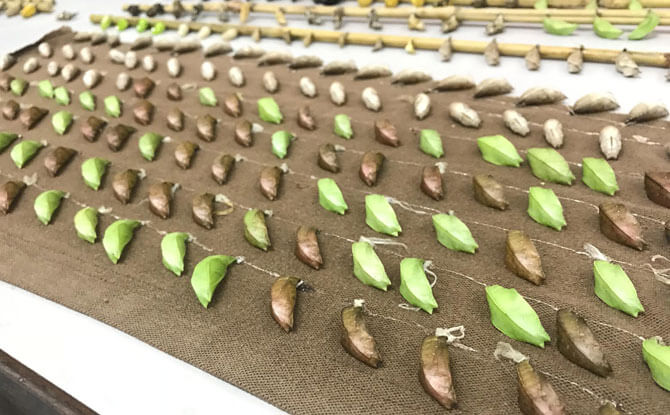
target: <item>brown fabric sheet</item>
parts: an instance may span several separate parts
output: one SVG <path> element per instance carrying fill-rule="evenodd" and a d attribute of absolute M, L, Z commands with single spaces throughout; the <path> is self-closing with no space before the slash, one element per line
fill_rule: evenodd
<path fill-rule="evenodd" d="M 510 209 L 501 213 L 474 202 L 470 174 L 490 173 L 505 185 L 526 189 L 539 183 L 525 164 L 518 169 L 494 166 L 482 161 L 474 139 L 499 132 L 512 140 L 519 150 L 545 145 L 539 124 L 533 124 L 531 135 L 522 139 L 504 128 L 500 114 L 513 103 L 510 98 L 471 99 L 471 92 L 432 94 L 433 113 L 423 121 L 415 121 L 410 104 L 397 97 L 414 94 L 426 86 L 391 87 L 388 80 L 353 81 L 351 75 L 323 77 L 314 69 L 291 72 L 285 67 L 257 68 L 254 61 L 237 61 L 248 81 L 240 90 L 244 98 L 244 117 L 264 125 L 252 148 L 241 148 L 232 139 L 233 120 L 220 109 L 199 106 L 196 90 L 186 90 L 182 103 L 165 100 L 167 53 L 155 53 L 159 69 L 149 76 L 159 82 L 149 99 L 158 107 L 152 126 L 142 128 L 132 121 L 133 92 L 118 92 L 113 84 L 123 66 L 108 63 L 106 44 L 91 47 L 97 57 L 92 66 L 106 72 L 103 83 L 92 90 L 98 97 L 96 115 L 104 116 L 102 99 L 114 93 L 125 103 L 121 121 L 139 128 L 121 152 L 111 153 L 103 138 L 91 144 L 81 138 L 78 127 L 90 113 L 81 109 L 76 97 L 84 88 L 80 76 L 66 86 L 74 91 L 69 109 L 78 117 L 68 135 L 55 136 L 49 117 L 62 107 L 39 96 L 35 85 L 18 101 L 49 108 L 50 114 L 33 130 L 25 132 L 17 121 L 0 120 L 0 130 L 18 131 L 28 138 L 50 142 L 26 168 L 17 170 L 6 151 L 0 158 L 2 180 L 38 173 L 38 186 L 29 186 L 10 215 L 0 218 L 0 278 L 100 320 L 250 392 L 291 413 L 443 413 L 443 409 L 424 392 L 417 377 L 420 341 L 437 327 L 466 326 L 462 343 L 475 351 L 451 347 L 451 363 L 460 407 L 452 413 L 497 414 L 518 412 L 515 365 L 493 359 L 497 341 L 506 341 L 530 357 L 534 366 L 546 374 L 573 414 L 595 413 L 603 399 L 618 402 L 626 414 L 664 414 L 670 407 L 670 394 L 655 385 L 642 358 L 640 337 L 670 336 L 670 289 L 656 280 L 648 265 L 668 267 L 664 260 L 652 263 L 651 255 L 668 253 L 662 225 L 668 211 L 645 198 L 642 169 L 666 170 L 669 162 L 661 145 L 668 142 L 668 122 L 661 121 L 622 128 L 625 140 L 620 159 L 612 162 L 621 190 L 613 199 L 590 190 L 580 180 L 570 187 L 547 183 L 561 198 L 568 226 L 560 233 L 535 223 L 526 215 L 527 193 L 507 187 Z M 550 342 L 544 350 L 506 338 L 491 325 L 483 284 L 517 288 L 533 306 L 549 334 L 555 339 L 555 309 L 567 307 L 584 315 L 603 345 L 615 372 L 604 380 L 567 361 Z M 429 216 L 394 206 L 404 231 L 398 239 L 409 247 L 377 247 L 393 285 L 387 293 L 365 286 L 353 278 L 349 239 L 377 235 L 364 224 L 364 193 L 376 192 L 415 204 L 417 210 L 452 210 L 467 223 L 480 247 L 476 255 L 452 252 L 437 243 Z M 189 243 L 186 274 L 178 279 L 161 265 L 158 231 L 188 231 L 215 253 L 244 256 L 249 263 L 232 266 L 207 310 L 198 303 L 188 279 L 195 263 L 212 252 Z M 112 214 L 151 222 L 137 231 L 121 263 L 113 267 L 99 242 L 92 246 L 76 237 L 71 219 L 79 207 L 76 202 L 113 208 Z M 646 311 L 635 319 L 608 307 L 594 295 L 591 260 L 580 252 L 587 241 L 621 262 L 636 287 Z M 605 125 L 623 120 L 623 115 L 570 116 L 563 105 L 519 109 L 530 121 L 542 124 L 547 117 L 559 118 L 566 129 L 566 145 L 559 151 L 573 164 L 588 156 L 600 157 L 596 133 Z M 373 370 L 348 355 L 340 345 L 340 310 L 358 297 L 366 300 L 368 326 L 378 342 L 385 364 Z M 438 279 L 433 291 L 440 307 L 433 315 L 399 308 L 399 260 L 412 256 L 432 260 Z M 640 253 L 608 240 L 599 231 L 596 205 L 606 200 L 624 201 L 639 218 L 650 248 Z M 504 229 L 522 229 L 536 239 L 547 277 L 544 286 L 533 286 L 504 268 Z M 435 128 L 442 134 L 449 171 L 445 174 L 446 200 L 436 203 L 418 189 L 422 166 L 437 161 L 420 152 L 411 128 Z M 269 290 L 274 276 L 260 270 L 303 278 L 315 291 L 299 293 L 295 332 L 286 335 L 269 316 Z M 282 164 L 270 151 L 270 134 L 281 128 L 298 134 L 285 161 L 293 172 L 284 176 L 279 199 L 271 203 L 258 192 L 257 177 L 262 166 Z M 238 205 L 233 214 L 217 218 L 216 228 L 207 232 L 191 221 L 190 198 L 204 191 L 225 194 Z M 178 82 L 212 86 L 220 100 L 235 90 L 226 79 L 231 57 L 213 57 L 219 76 L 212 83 L 200 80 L 200 51 L 179 58 L 186 67 Z M 195 137 L 193 117 L 187 119 L 184 133 L 171 132 L 165 125 L 165 113 L 175 105 L 191 116 L 209 113 L 220 119 L 217 141 L 205 143 Z M 243 238 L 243 206 L 273 210 L 268 222 L 273 248 L 266 254 L 248 244 Z M 317 272 L 297 260 L 293 253 L 296 227 L 300 224 L 317 226 L 325 266 Z M 257 118 L 256 99 L 268 95 L 260 85 L 263 72 L 274 70 L 282 86 L 276 97 L 286 119 L 280 127 L 263 123 Z M 172 218 L 163 221 L 150 213 L 145 199 L 149 185 L 161 179 L 179 183 Z M 319 207 L 314 177 L 333 177 L 341 187 L 351 210 L 342 217 Z M 130 167 L 148 171 L 131 204 L 123 207 L 113 196 L 110 183 L 113 174 Z M 48 227 L 36 220 L 31 204 L 42 188 L 71 192 Z M 357 176 L 362 151 L 381 150 L 388 159 L 376 188 L 367 188 Z M 100 191 L 94 192 L 83 185 L 79 167 L 83 159 L 96 155 L 113 161 Z M 482 115 L 483 126 L 476 130 L 455 126 L 446 115 L 446 106 L 455 99 L 467 102 Z M 81 152 L 58 178 L 48 177 L 42 163 L 48 151 L 58 145 L 70 146 Z M 226 185 L 220 187 L 209 177 L 212 160 L 222 152 L 243 155 Z M 315 164 L 319 145 L 330 142 L 347 148 L 340 155 L 343 171 L 337 175 L 323 171 Z M 404 144 L 398 148 L 385 147 L 373 140 L 373 121 L 383 117 L 394 121 Z M 137 139 L 148 130 L 171 136 L 152 163 L 140 158 Z M 172 154 L 177 141 L 188 138 L 202 146 L 190 170 L 177 169 Z M 378 88 L 385 110 L 377 115 L 364 109 L 359 94 L 368 84 Z M 334 114 L 350 114 L 356 136 L 347 142 L 331 133 Z M 320 127 L 314 132 L 303 131 L 294 121 L 299 105 L 309 103 Z M 20 68 L 27 56 L 37 56 L 36 48 L 28 48 L 9 72 L 33 81 L 48 78 L 45 58 L 38 72 L 24 76 Z M 328 86 L 337 79 L 347 87 L 348 104 L 337 108 L 328 100 Z M 309 75 L 318 86 L 319 96 L 309 100 L 298 93 L 298 79 Z M 60 62 L 60 47 L 72 38 L 66 32 L 51 41 Z M 99 234 L 114 218 L 102 215 Z M 140 67 L 129 72 L 133 78 L 146 75 Z M 573 173 L 581 180 L 581 168 L 572 164 Z M 13 98 L 10 93 L 2 93 L 0 100 Z"/>

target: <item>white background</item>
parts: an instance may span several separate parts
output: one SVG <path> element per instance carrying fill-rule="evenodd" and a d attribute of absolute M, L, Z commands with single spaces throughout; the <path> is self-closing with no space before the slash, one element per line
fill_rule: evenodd
<path fill-rule="evenodd" d="M 121 332 L 85 316 L 0 281 L 0 348 L 16 358 L 101 414 L 206 414 L 227 412 L 236 413 L 281 413 L 277 409 L 242 391 Z M 449 63 L 442 62 L 436 52 L 419 51 L 412 56 L 400 49 L 388 48 L 374 54 L 368 47 L 348 46 L 342 49 L 332 44 L 313 44 L 307 51 L 299 40 L 288 46 L 283 41 L 267 39 L 260 45 L 266 49 L 289 49 L 295 54 L 316 54 L 328 60 L 353 59 L 361 66 L 371 63 L 385 64 L 395 71 L 406 68 L 416 68 L 431 73 L 436 80 L 452 74 L 469 74 L 477 81 L 490 77 L 504 77 L 509 79 L 518 95 L 529 87 L 541 85 L 553 86 L 567 94 L 569 104 L 588 92 L 607 91 L 613 92 L 625 113 L 639 101 L 662 102 L 670 106 L 670 82 L 666 82 L 667 69 L 643 67 L 641 75 L 633 79 L 626 79 L 616 72 L 613 65 L 586 63 L 580 75 L 567 74 L 565 61 L 543 61 L 541 69 L 535 72 L 527 71 L 522 58 L 502 58 L 498 67 L 487 66 L 481 55 L 455 54 Z M 68 24 L 77 30 L 94 30 L 88 19 L 88 13 L 121 14 L 121 1 L 58 0 L 55 13 L 39 15 L 30 19 L 0 17 L 0 53 L 6 53 L 35 40 L 48 31 L 58 28 L 62 23 L 55 20 L 56 13 L 65 10 L 79 12 L 78 16 Z M 586 24 L 569 37 L 551 36 L 532 26 L 514 25 L 496 37 L 499 43 L 507 42 L 589 47 L 670 52 L 670 28 L 660 28 L 648 39 L 641 41 L 614 40 L 599 39 Z M 410 32 L 402 22 L 385 23 L 384 32 L 439 37 L 439 22 L 426 22 L 426 33 Z M 450 35 L 455 39 L 488 40 L 482 24 L 466 24 Z M 368 31 L 366 21 L 346 21 L 342 30 L 351 32 Z M 249 25 L 276 25 L 272 16 L 251 15 Z M 302 16 L 288 16 L 290 25 L 307 26 Z M 232 42 L 235 48 L 251 42 L 250 38 L 241 38 Z M 130 28 L 122 34 L 122 40 L 130 40 L 136 33 Z M 326 20 L 320 28 L 332 30 L 332 23 Z M 216 21 L 216 16 L 204 17 L 200 19 Z"/>

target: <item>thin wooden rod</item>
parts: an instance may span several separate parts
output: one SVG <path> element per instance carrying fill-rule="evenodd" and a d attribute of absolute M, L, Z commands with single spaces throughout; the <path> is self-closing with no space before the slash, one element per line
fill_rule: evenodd
<path fill-rule="evenodd" d="M 214 32 L 223 33 L 230 29 L 235 29 L 239 35 L 250 36 L 256 33 L 260 33 L 261 37 L 286 39 L 287 35 L 292 39 L 299 39 L 310 38 L 314 42 L 340 43 L 344 35 L 345 44 L 376 46 L 380 40 L 387 47 L 404 48 L 411 43 L 415 49 L 430 50 L 437 50 L 445 43 L 446 38 L 419 37 L 399 35 L 331 31 L 327 30 L 304 28 L 272 27 L 231 24 L 188 22 L 148 18 L 148 23 L 152 25 L 161 22 L 168 28 L 176 30 L 182 24 L 187 24 L 191 30 L 196 31 L 207 25 Z M 627 51 L 639 66 L 670 67 L 670 53 Z M 620 52 L 620 50 L 584 48 L 583 53 L 584 61 L 606 63 L 613 63 Z M 482 54 L 489 42 L 451 39 L 452 51 L 468 53 Z M 575 50 L 574 46 L 540 46 L 539 50 L 542 58 L 564 60 Z M 501 55 L 523 57 L 537 45 L 531 44 L 505 43 L 497 43 Z M 121 19 L 127 20 L 130 25 L 136 25 L 140 18 L 133 17 L 108 16 L 114 24 Z M 106 16 L 94 14 L 89 19 L 94 23 L 99 23 Z"/>
<path fill-rule="evenodd" d="M 545 17 L 559 18 L 571 23 L 591 24 L 596 16 L 603 17 L 613 24 L 639 24 L 647 15 L 646 9 L 637 11 L 600 9 L 591 10 L 583 9 L 546 9 L 542 10 L 528 9 L 493 8 L 470 8 L 448 6 L 431 8 L 417 7 L 388 8 L 384 7 L 374 8 L 374 12 L 381 18 L 389 18 L 406 19 L 413 15 L 419 18 L 445 20 L 454 14 L 459 21 L 491 21 L 501 14 L 506 22 L 529 23 L 541 23 Z M 345 7 L 296 5 L 290 4 L 281 5 L 266 3 L 255 3 L 229 1 L 203 3 L 203 10 L 220 12 L 226 10 L 240 14 L 243 10 L 247 12 L 270 14 L 282 13 L 286 15 L 303 15 L 307 12 L 321 16 L 332 16 L 337 12 L 341 12 L 343 16 L 350 17 L 366 18 L 373 9 L 368 7 Z M 670 25 L 670 11 L 662 10 L 654 11 L 660 18 L 659 25 Z M 193 3 L 183 2 L 183 6 L 186 11 L 193 11 Z M 173 11 L 172 4 L 164 5 L 164 10 L 169 13 Z M 139 5 L 140 10 L 147 10 L 151 5 Z"/>

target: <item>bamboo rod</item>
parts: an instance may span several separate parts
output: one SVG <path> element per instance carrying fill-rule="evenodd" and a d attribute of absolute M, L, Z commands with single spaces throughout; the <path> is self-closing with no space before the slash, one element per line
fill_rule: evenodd
<path fill-rule="evenodd" d="M 434 19 L 445 20 L 454 14 L 459 21 L 491 21 L 501 14 L 506 22 L 531 23 L 541 23 L 545 17 L 556 17 L 571 23 L 591 24 L 596 16 L 603 17 L 613 24 L 639 24 L 647 15 L 646 9 L 637 11 L 600 9 L 591 10 L 583 9 L 546 9 L 542 10 L 528 9 L 493 8 L 468 8 L 448 6 L 429 8 L 417 7 L 389 8 L 382 7 L 373 9 L 377 17 L 384 18 L 407 19 L 412 15 L 424 19 Z M 203 10 L 219 12 L 223 9 L 238 13 L 246 7 L 251 12 L 268 14 L 303 15 L 308 11 L 314 15 L 325 16 L 333 16 L 336 12 L 341 12 L 343 16 L 365 18 L 370 15 L 372 8 L 366 7 L 337 7 L 329 6 L 281 5 L 265 3 L 244 3 L 233 1 L 203 3 Z M 654 11 L 660 18 L 659 25 L 670 25 L 670 11 L 662 10 Z M 193 3 L 182 3 L 184 10 L 193 11 Z M 146 11 L 151 5 L 139 5 L 140 10 Z M 166 12 L 172 12 L 172 5 L 163 6 Z M 123 5 L 125 10 L 129 5 Z"/>
<path fill-rule="evenodd" d="M 287 34 L 292 39 L 303 39 L 309 37 L 315 42 L 338 43 L 342 41 L 343 32 L 304 28 L 270 27 L 233 24 L 204 23 L 200 22 L 186 22 L 148 18 L 148 23 L 152 25 L 161 22 L 168 28 L 176 30 L 182 24 L 187 24 L 191 30 L 196 31 L 207 25 L 214 32 L 222 33 L 230 29 L 236 29 L 239 35 L 250 36 L 256 32 L 260 33 L 261 37 L 286 39 Z M 411 43 L 415 49 L 430 50 L 438 50 L 446 40 L 445 38 L 419 37 L 399 35 L 394 35 L 348 32 L 346 36 L 346 44 L 374 46 L 380 41 L 387 47 L 404 48 Z M 633 60 L 640 66 L 670 67 L 670 53 L 628 51 Z M 605 63 L 613 63 L 621 51 L 609 49 L 594 49 L 588 48 L 583 50 L 583 61 Z M 451 39 L 452 51 L 468 53 L 482 54 L 489 42 Z M 540 46 L 539 50 L 542 58 L 564 60 L 574 51 L 576 47 L 562 46 Z M 536 45 L 532 44 L 498 43 L 500 55 L 523 57 Z M 131 26 L 135 26 L 140 18 L 113 16 L 109 16 L 114 24 L 120 19 L 126 19 Z M 89 19 L 94 23 L 99 23 L 106 16 L 94 14 Z"/>
<path fill-rule="evenodd" d="M 421 0 L 424 4 L 436 7 L 448 5 L 455 6 L 464 6 L 471 7 L 478 4 L 488 7 L 492 7 L 512 9 L 517 8 L 533 8 L 537 0 Z M 566 9 L 583 9 L 589 2 L 589 0 L 548 0 L 548 5 L 551 8 Z M 599 0 L 600 9 L 627 9 L 631 0 Z M 642 6 L 647 9 L 652 8 L 670 8 L 670 0 L 639 0 Z M 216 8 L 217 2 L 202 3 L 203 10 L 214 11 L 221 10 Z M 151 5 L 139 5 L 141 10 L 146 11 Z M 192 11 L 192 5 L 189 7 L 187 3 L 183 3 L 185 10 Z M 412 0 L 399 0 L 400 3 L 406 3 L 415 4 Z M 167 3 L 164 7 L 165 11 L 171 10 L 172 6 Z M 383 0 L 372 0 L 373 3 L 387 3 Z M 130 5 L 124 4 L 122 9 L 126 11 Z"/>

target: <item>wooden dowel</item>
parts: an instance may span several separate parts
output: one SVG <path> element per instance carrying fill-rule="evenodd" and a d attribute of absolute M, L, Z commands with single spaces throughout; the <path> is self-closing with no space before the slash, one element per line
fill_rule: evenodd
<path fill-rule="evenodd" d="M 468 8 L 448 6 L 444 7 L 425 8 L 421 7 L 386 8 L 382 7 L 373 9 L 380 18 L 408 19 L 413 13 L 416 17 L 423 19 L 435 19 L 444 20 L 455 14 L 460 21 L 492 21 L 499 15 L 503 16 L 506 22 L 533 23 L 541 23 L 545 17 L 559 18 L 571 23 L 591 24 L 596 15 L 605 18 L 613 24 L 638 24 L 648 15 L 646 10 L 635 11 L 599 9 L 593 10 L 547 9 L 543 10 L 527 9 L 492 8 Z M 251 12 L 268 14 L 303 15 L 308 11 L 315 15 L 326 16 L 333 16 L 336 11 L 341 9 L 343 16 L 349 17 L 366 18 L 372 9 L 367 7 L 344 7 L 292 5 L 281 5 L 265 3 L 245 3 L 230 1 L 231 2 L 208 3 L 203 4 L 204 10 L 221 12 L 222 8 L 239 14 L 242 8 L 248 7 Z M 655 13 L 660 17 L 659 25 L 670 25 L 670 11 L 659 10 Z M 193 9 L 193 3 L 182 3 L 185 10 L 189 11 Z M 164 6 L 166 12 L 172 12 L 172 5 Z M 149 5 L 140 5 L 140 10 L 148 9 Z"/>
<path fill-rule="evenodd" d="M 193 22 L 147 18 L 148 24 L 155 24 L 161 22 L 168 28 L 176 30 L 181 24 L 187 24 L 191 30 L 198 31 L 204 26 L 209 26 L 213 32 L 223 33 L 229 29 L 236 29 L 239 35 L 250 36 L 257 31 L 264 37 L 271 38 L 284 38 L 287 33 L 294 39 L 303 39 L 310 36 L 314 42 L 339 43 L 343 32 L 305 28 L 274 27 L 228 24 Z M 411 40 L 415 49 L 432 50 L 438 50 L 446 38 L 419 37 L 411 36 L 348 32 L 346 36 L 346 44 L 374 46 L 380 39 L 386 47 L 404 48 Z M 654 52 L 643 52 L 627 51 L 637 64 L 643 66 L 670 67 L 670 54 Z M 583 56 L 585 61 L 607 63 L 613 63 L 620 51 L 611 49 L 583 49 Z M 453 52 L 460 52 L 482 54 L 489 42 L 452 39 L 451 43 Z M 541 58 L 565 60 L 571 52 L 575 51 L 576 46 L 539 46 Z M 498 47 L 501 55 L 524 57 L 529 50 L 537 45 L 532 44 L 498 43 Z M 126 19 L 130 25 L 136 25 L 140 18 L 131 17 L 109 16 L 112 22 L 116 23 L 119 19 Z M 94 14 L 89 19 L 94 23 L 98 23 L 106 16 Z"/>

